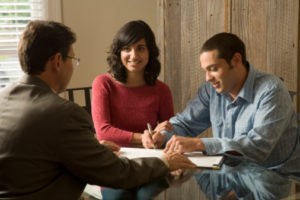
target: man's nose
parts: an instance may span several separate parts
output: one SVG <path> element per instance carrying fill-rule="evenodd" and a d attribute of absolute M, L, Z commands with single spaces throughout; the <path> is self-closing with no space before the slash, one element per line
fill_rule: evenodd
<path fill-rule="evenodd" d="M 212 76 L 211 76 L 210 72 L 206 72 L 206 81 L 208 82 L 212 80 Z"/>

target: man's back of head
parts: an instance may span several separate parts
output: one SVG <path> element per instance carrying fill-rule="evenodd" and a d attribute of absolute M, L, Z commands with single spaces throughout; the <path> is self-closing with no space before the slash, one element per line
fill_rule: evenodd
<path fill-rule="evenodd" d="M 36 75 L 40 74 L 45 71 L 45 66 L 47 61 L 53 56 L 57 53 L 61 53 L 65 60 L 71 45 L 76 41 L 76 37 L 74 33 L 66 26 L 60 23 L 51 21 L 44 21 L 36 20 L 29 23 L 26 28 L 20 39 L 18 50 L 18 54 L 21 66 L 24 72 L 30 75 Z"/>

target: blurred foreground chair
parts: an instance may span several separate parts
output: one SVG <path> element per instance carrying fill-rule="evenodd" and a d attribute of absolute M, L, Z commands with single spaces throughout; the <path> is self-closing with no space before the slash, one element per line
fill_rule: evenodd
<path fill-rule="evenodd" d="M 297 197 L 300 197 L 299 195 L 300 193 L 300 185 L 295 183 L 293 185 L 294 189 L 293 187 L 293 193 L 295 193 L 296 198 L 294 199 L 300 199 Z M 300 92 L 289 91 L 290 95 L 292 99 L 293 102 L 295 96 L 300 97 Z M 298 125 L 299 130 L 300 128 L 300 113 L 297 113 Z"/>
<path fill-rule="evenodd" d="M 71 102 L 72 101 L 77 103 L 79 103 L 74 100 L 74 94 L 75 90 L 76 92 L 78 91 L 82 93 L 83 91 L 85 101 L 85 105 L 83 106 L 82 107 L 87 110 L 88 113 L 91 114 L 91 99 L 90 92 L 92 87 L 82 87 L 80 88 L 72 88 L 66 89 L 66 91 L 68 94 L 68 98 Z"/>
<path fill-rule="evenodd" d="M 300 96 L 300 92 L 289 91 L 290 97 L 291 95 L 292 100 L 294 100 L 294 96 Z"/>
<path fill-rule="evenodd" d="M 289 91 L 290 95 L 292 99 L 293 102 L 295 96 L 300 96 L 300 92 Z M 298 124 L 300 124 L 300 114 L 299 112 L 297 116 L 298 120 Z"/>

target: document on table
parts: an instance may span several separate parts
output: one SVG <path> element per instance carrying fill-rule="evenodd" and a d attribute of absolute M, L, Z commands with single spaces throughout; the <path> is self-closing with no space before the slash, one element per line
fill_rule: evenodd
<path fill-rule="evenodd" d="M 224 156 L 207 156 L 202 154 L 204 153 L 200 152 L 191 152 L 187 153 L 183 154 L 188 157 L 197 167 L 219 169 L 224 159 Z M 128 148 L 122 147 L 120 150 L 120 156 L 126 157 L 130 159 L 136 158 L 149 157 L 160 157 L 164 154 L 162 149 L 154 149 L 134 148 Z"/>
<path fill-rule="evenodd" d="M 101 200 L 102 198 L 102 196 L 100 186 L 95 185 L 91 185 L 87 184 L 81 196 L 84 199 L 97 199 Z"/>

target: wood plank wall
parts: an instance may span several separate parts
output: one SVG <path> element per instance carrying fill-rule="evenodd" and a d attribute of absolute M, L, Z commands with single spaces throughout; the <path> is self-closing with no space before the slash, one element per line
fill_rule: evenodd
<path fill-rule="evenodd" d="M 175 112 L 181 112 L 186 106 L 187 102 L 193 98 L 196 94 L 197 90 L 205 79 L 205 75 L 200 67 L 199 56 L 200 47 L 204 42 L 213 35 L 219 32 L 231 32 L 237 35 L 245 42 L 247 54 L 247 60 L 258 69 L 264 72 L 272 73 L 279 77 L 283 78 L 286 86 L 290 91 L 300 92 L 300 55 L 299 46 L 300 42 L 299 37 L 299 0 L 157 0 L 158 10 L 158 23 L 159 27 L 157 39 L 161 54 L 162 72 L 160 78 L 170 86 L 173 96 Z M 158 196 L 157 200 L 166 199 L 184 199 L 189 196 L 187 199 L 205 199 L 204 195 L 199 189 L 195 188 L 195 183 L 192 179 L 182 187 L 175 189 L 170 189 Z M 294 99 L 296 110 L 300 113 L 300 97 Z M 201 137 L 211 136 L 211 131 L 207 130 Z M 294 189 L 299 193 L 299 188 Z"/>
<path fill-rule="evenodd" d="M 213 35 L 219 32 L 231 32 L 236 34 L 245 42 L 248 60 L 257 68 L 262 71 L 274 74 L 284 79 L 284 82 L 288 89 L 294 91 L 300 91 L 299 48 L 299 0 L 265 0 L 261 1 L 243 0 L 158 0 L 159 20 L 158 41 L 161 52 L 161 60 L 163 68 L 161 78 L 170 86 L 174 100 L 175 112 L 181 112 L 185 107 L 187 102 L 194 97 L 200 85 L 205 79 L 205 75 L 200 67 L 199 58 L 199 50 L 204 41 Z M 298 98 L 296 105 L 300 113 L 300 99 Z"/>

